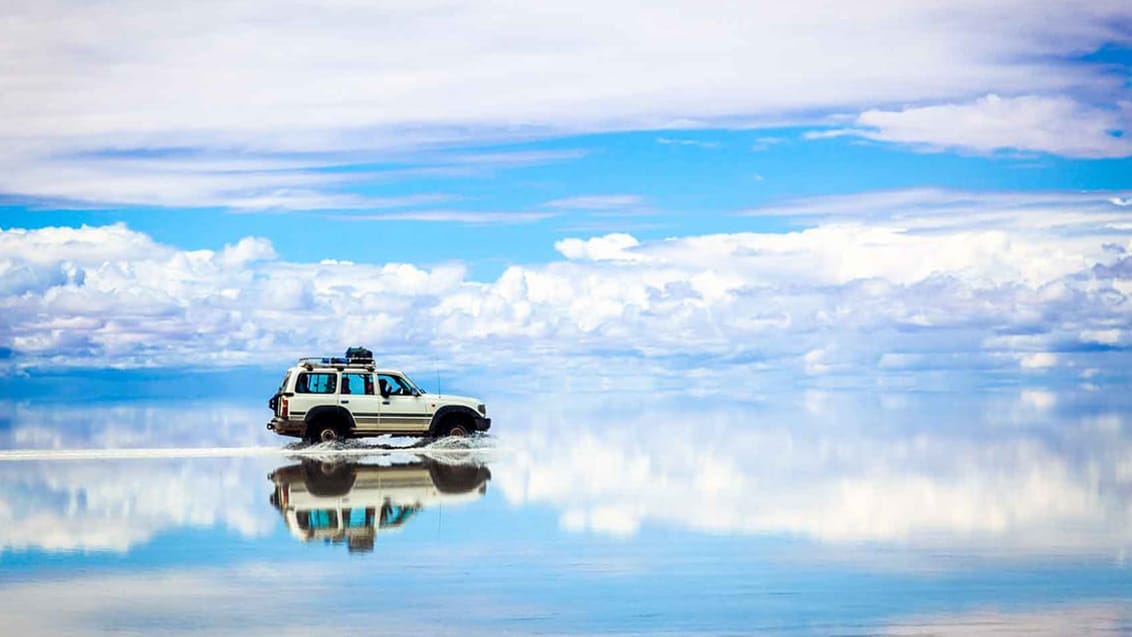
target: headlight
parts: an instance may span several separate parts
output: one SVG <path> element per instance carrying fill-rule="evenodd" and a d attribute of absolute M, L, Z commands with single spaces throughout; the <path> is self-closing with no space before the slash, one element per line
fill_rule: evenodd
<path fill-rule="evenodd" d="M 486 416 L 486 406 L 482 403 L 477 406 L 477 409 L 482 416 Z"/>

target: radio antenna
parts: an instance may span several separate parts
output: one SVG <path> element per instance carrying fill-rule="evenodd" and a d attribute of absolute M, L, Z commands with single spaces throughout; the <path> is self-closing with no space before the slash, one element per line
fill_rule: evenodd
<path fill-rule="evenodd" d="M 439 369 L 438 358 L 434 358 L 434 363 L 436 371 L 437 392 L 438 400 L 441 396 L 441 385 L 440 374 Z"/>

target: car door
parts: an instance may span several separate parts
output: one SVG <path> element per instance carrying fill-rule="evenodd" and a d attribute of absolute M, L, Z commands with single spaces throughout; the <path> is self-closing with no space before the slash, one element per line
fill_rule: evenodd
<path fill-rule="evenodd" d="M 341 373 L 341 380 L 339 388 L 339 404 L 350 412 L 354 419 L 356 430 L 360 432 L 374 432 L 379 430 L 382 405 L 383 400 L 376 390 L 373 373 L 346 371 Z"/>
<path fill-rule="evenodd" d="M 388 393 L 382 402 L 380 430 L 388 432 L 426 432 L 431 424 L 431 414 L 427 400 L 413 390 L 412 385 L 399 375 L 393 374 L 378 374 L 379 388 L 383 385 L 388 388 Z"/>

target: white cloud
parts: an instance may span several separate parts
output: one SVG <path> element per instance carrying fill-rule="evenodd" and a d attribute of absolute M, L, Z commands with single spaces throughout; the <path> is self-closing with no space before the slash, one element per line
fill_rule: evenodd
<path fill-rule="evenodd" d="M 787 141 L 787 139 L 781 137 L 766 136 L 757 138 L 751 148 L 751 152 L 760 152 L 768 150 L 773 147 L 783 143 Z"/>
<path fill-rule="evenodd" d="M 176 207 L 224 207 L 235 213 L 281 213 L 297 211 L 319 211 L 359 214 L 400 213 L 457 199 L 453 194 L 428 192 L 394 196 L 358 195 L 343 191 L 360 183 L 385 182 L 424 176 L 484 176 L 500 169 L 574 159 L 582 155 L 581 151 L 520 151 L 489 153 L 419 152 L 410 158 L 394 154 L 391 158 L 404 167 L 362 170 L 343 170 L 362 158 L 349 152 L 309 154 L 305 160 L 277 159 L 270 153 L 248 153 L 235 159 L 216 157 L 224 151 L 210 150 L 195 153 L 139 159 L 115 155 L 39 157 L 16 143 L 7 156 L 0 150 L 0 165 L 6 169 L 0 176 L 0 192 L 44 199 L 39 205 L 75 208 L 106 204 Z"/>
<path fill-rule="evenodd" d="M 614 195 L 592 195 L 578 196 L 553 200 L 545 203 L 545 207 L 573 210 L 619 210 L 629 208 L 637 208 L 643 205 L 643 198 L 638 195 L 616 194 Z"/>
<path fill-rule="evenodd" d="M 812 222 L 845 219 L 879 221 L 883 220 L 905 227 L 924 229 L 951 229 L 974 226 L 1015 228 L 1021 226 L 1036 229 L 1053 229 L 1061 226 L 1072 227 L 1082 224 L 1118 226 L 1128 218 L 1121 203 L 1123 191 L 969 191 L 934 188 L 913 188 L 800 198 L 778 202 L 739 212 L 741 216 L 772 217 L 792 217 Z"/>
<path fill-rule="evenodd" d="M 159 6 L 135 0 L 110 4 L 42 3 L 5 7 L 0 26 L 0 58 L 11 61 L 0 70 L 0 193 L 75 202 L 286 210 L 366 207 L 374 201 L 341 194 L 340 185 L 358 177 L 318 169 L 393 155 L 402 150 L 598 131 L 674 129 L 790 122 L 829 123 L 828 113 L 865 112 L 860 125 L 880 136 L 918 143 L 981 148 L 1018 147 L 1092 156 L 1118 154 L 1127 142 L 1101 136 L 1126 89 L 1108 66 L 1077 59 L 1109 42 L 1128 43 L 1119 26 L 1131 15 L 1126 3 L 1029 2 L 877 1 L 856 5 L 852 16 L 819 0 L 716 5 L 686 1 L 658 8 L 618 2 L 515 6 L 402 3 L 378 8 L 351 2 L 277 5 L 253 0 L 219 8 L 194 4 L 173 19 Z M 990 92 L 1009 96 L 997 108 L 985 99 L 972 105 L 960 101 Z M 954 104 L 892 112 L 885 104 Z M 457 167 L 477 170 L 475 161 Z"/>
<path fill-rule="evenodd" d="M 570 238 L 555 242 L 555 249 L 568 259 L 575 260 L 586 259 L 596 261 L 640 260 L 642 256 L 630 251 L 640 245 L 638 240 L 630 234 L 616 233 L 585 240 Z"/>
<path fill-rule="evenodd" d="M 1081 103 L 1067 96 L 1049 96 L 1027 95 L 1007 98 L 992 94 L 971 102 L 909 107 L 898 111 L 869 110 L 857 116 L 855 128 L 826 133 L 853 135 L 881 141 L 916 144 L 932 149 L 965 149 L 986 153 L 1004 150 L 1031 151 L 1086 158 L 1125 157 L 1132 155 L 1132 106 L 1124 103 L 1116 107 L 1101 108 Z"/>
<path fill-rule="evenodd" d="M 450 209 L 446 210 L 435 210 L 425 209 L 393 212 L 382 212 L 374 214 L 349 214 L 327 215 L 331 218 L 354 221 L 407 221 L 452 222 L 470 224 L 513 224 L 530 223 L 555 216 L 554 213 L 542 211 L 494 211 Z"/>
<path fill-rule="evenodd" d="M 708 149 L 713 149 L 718 148 L 722 145 L 718 142 L 712 142 L 690 139 L 666 137 L 662 136 L 656 139 L 656 142 L 663 145 L 687 146 Z"/>
<path fill-rule="evenodd" d="M 809 381 L 913 374 L 925 370 L 1036 370 L 1056 359 L 1056 369 L 1103 368 L 1105 383 L 1124 376 L 1119 339 L 1129 330 L 1132 275 L 1120 246 L 1132 246 L 1132 229 L 1119 225 L 1123 209 L 1095 196 L 946 193 L 917 191 L 783 205 L 777 212 L 814 220 L 813 226 L 786 233 L 742 233 L 679 237 L 642 242 L 628 233 L 560 240 L 554 246 L 566 258 L 540 266 L 509 266 L 494 282 L 471 281 L 461 265 L 293 263 L 277 259 L 268 241 L 250 238 L 219 250 L 181 251 L 122 226 L 0 231 L 0 306 L 7 320 L 0 327 L 0 346 L 14 350 L 10 365 L 116 365 L 226 364 L 291 358 L 298 352 L 337 351 L 343 342 L 365 341 L 390 356 L 438 356 L 454 363 L 493 361 L 510 369 L 547 367 L 547 355 L 566 365 L 591 357 L 687 367 L 757 366 L 795 373 L 822 370 Z"/>

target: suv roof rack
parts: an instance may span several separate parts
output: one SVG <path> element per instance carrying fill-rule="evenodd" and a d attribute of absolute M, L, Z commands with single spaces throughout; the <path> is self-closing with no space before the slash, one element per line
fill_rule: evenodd
<path fill-rule="evenodd" d="M 349 368 L 364 369 L 368 371 L 375 371 L 375 363 L 371 360 L 351 360 L 339 357 L 332 357 L 317 356 L 313 357 L 305 357 L 298 359 L 296 365 L 307 368 L 308 371 L 316 367 L 332 367 L 339 370 Z"/>

